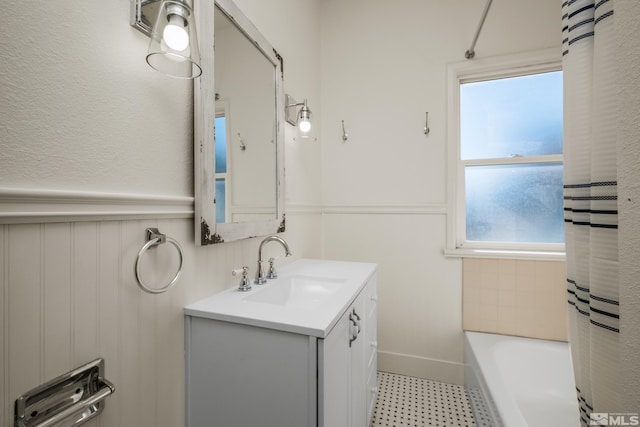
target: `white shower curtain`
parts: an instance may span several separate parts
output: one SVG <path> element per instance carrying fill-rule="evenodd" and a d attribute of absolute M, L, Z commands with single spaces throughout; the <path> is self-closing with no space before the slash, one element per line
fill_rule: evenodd
<path fill-rule="evenodd" d="M 564 0 L 562 5 L 564 96 L 564 183 L 568 297 L 569 307 L 569 337 L 572 353 L 582 424 L 592 426 L 591 413 L 614 413 L 623 412 L 619 405 L 619 321 L 616 132 L 616 109 L 614 11 L 614 0 Z"/>

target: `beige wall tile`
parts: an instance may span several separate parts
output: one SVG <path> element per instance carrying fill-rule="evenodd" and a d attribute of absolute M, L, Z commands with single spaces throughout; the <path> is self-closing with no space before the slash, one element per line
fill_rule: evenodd
<path fill-rule="evenodd" d="M 502 259 L 498 261 L 498 271 L 501 276 L 515 276 L 517 273 L 516 269 L 516 265 L 517 261 L 508 259 Z"/>
<path fill-rule="evenodd" d="M 514 335 L 536 338 L 567 341 L 567 316 L 565 263 L 552 261 L 499 260 L 490 259 L 463 259 L 463 328 L 467 330 Z"/>

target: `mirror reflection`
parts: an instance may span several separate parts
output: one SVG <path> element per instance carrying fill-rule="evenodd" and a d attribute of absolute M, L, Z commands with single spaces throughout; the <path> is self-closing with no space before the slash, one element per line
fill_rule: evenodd
<path fill-rule="evenodd" d="M 214 25 L 215 33 L 215 133 L 215 207 L 216 223 L 232 223 L 271 220 L 277 218 L 277 196 L 276 141 L 277 135 L 276 92 L 276 67 L 217 5 Z"/>

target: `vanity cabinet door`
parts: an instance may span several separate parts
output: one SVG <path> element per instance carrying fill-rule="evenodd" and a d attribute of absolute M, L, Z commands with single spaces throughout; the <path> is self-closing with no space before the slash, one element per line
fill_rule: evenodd
<path fill-rule="evenodd" d="M 375 282 L 375 275 L 341 318 L 326 338 L 318 340 L 319 385 L 318 396 L 319 427 L 367 427 L 370 423 L 370 414 L 368 409 L 370 402 L 370 388 L 371 368 L 375 369 L 375 363 L 370 363 L 371 357 L 370 344 L 372 333 L 375 337 L 375 322 L 370 331 L 367 322 L 369 315 L 367 301 L 371 296 L 368 285 Z"/>
<path fill-rule="evenodd" d="M 371 280 L 367 288 L 368 294 L 365 299 L 366 305 L 366 352 L 367 374 L 368 378 L 367 383 L 367 416 L 369 421 L 373 415 L 378 392 L 377 383 L 377 349 L 378 345 L 377 338 L 377 290 L 376 275 Z"/>
<path fill-rule="evenodd" d="M 351 354 L 349 344 L 351 327 L 349 319 L 349 310 L 343 315 L 327 337 L 318 341 L 318 362 L 319 366 L 318 385 L 318 405 L 319 427 L 348 427 L 350 415 L 350 399 L 349 394 L 351 363 Z"/>
<path fill-rule="evenodd" d="M 367 403 L 367 376 L 366 349 L 368 344 L 366 331 L 368 327 L 366 323 L 366 306 L 365 301 L 368 294 L 368 286 L 361 293 L 354 303 L 351 308 L 352 318 L 352 327 L 354 334 L 351 339 L 351 360 L 350 389 L 351 411 L 351 427 L 368 427 L 368 423 L 366 407 Z"/>

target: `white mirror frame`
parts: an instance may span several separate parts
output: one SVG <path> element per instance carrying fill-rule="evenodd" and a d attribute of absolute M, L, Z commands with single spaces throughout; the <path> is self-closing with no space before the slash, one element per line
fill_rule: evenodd
<path fill-rule="evenodd" d="M 285 231 L 284 192 L 284 111 L 283 66 L 282 58 L 249 20 L 231 0 L 199 0 L 195 0 L 194 5 L 203 73 L 199 78 L 194 80 L 194 185 L 195 196 L 194 217 L 196 245 L 201 246 L 272 234 Z M 216 113 L 215 104 L 214 62 L 214 13 L 216 4 L 254 44 L 275 67 L 276 148 L 276 218 L 264 221 L 233 223 L 216 223 L 214 166 L 215 162 L 214 122 Z"/>

